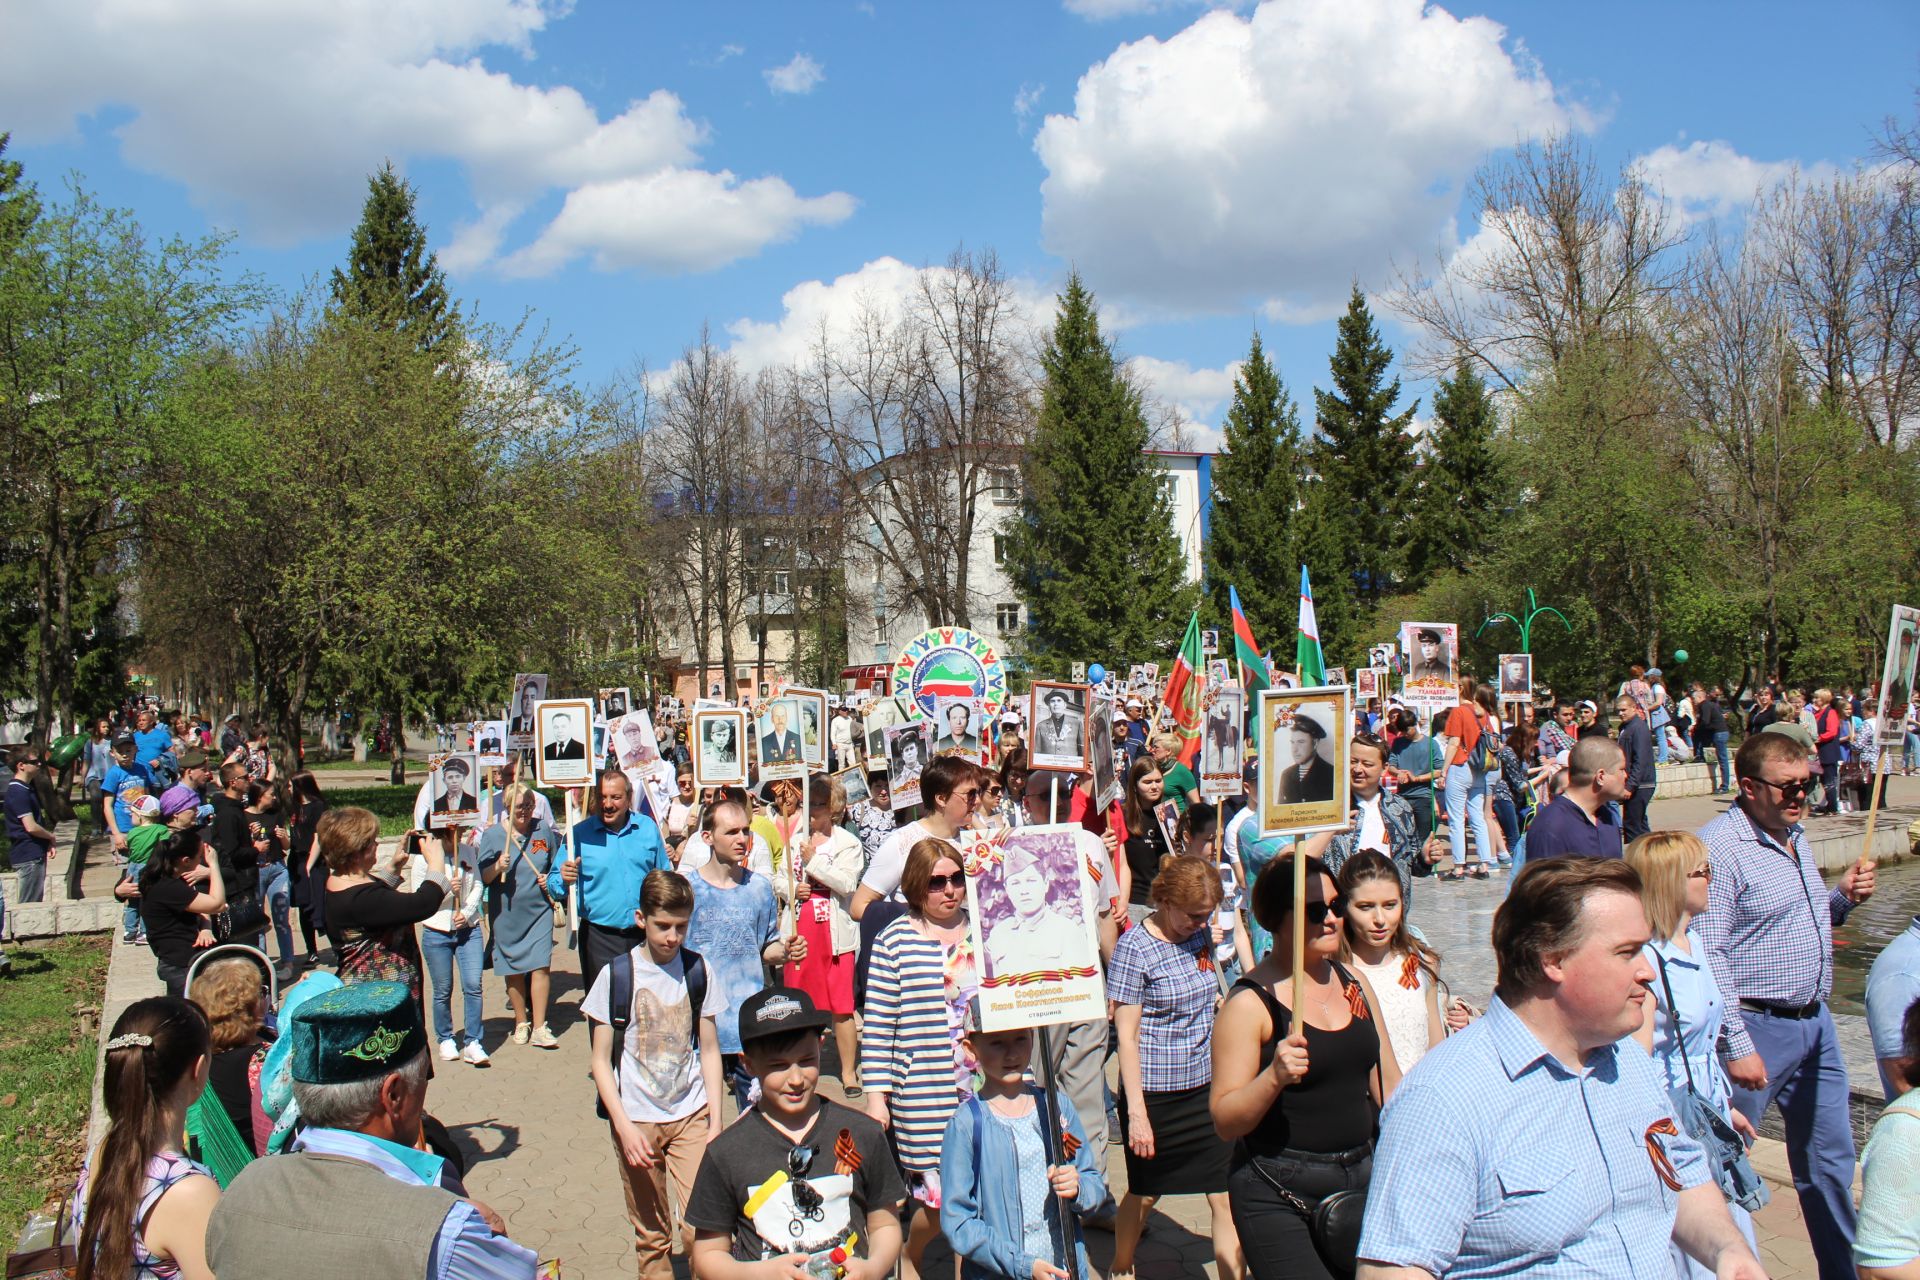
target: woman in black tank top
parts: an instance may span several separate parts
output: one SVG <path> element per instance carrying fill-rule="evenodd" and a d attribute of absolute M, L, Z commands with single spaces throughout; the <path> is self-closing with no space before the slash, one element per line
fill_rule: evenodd
<path fill-rule="evenodd" d="M 1234 1143 L 1228 1198 L 1254 1280 L 1325 1280 L 1351 1274 L 1355 1264 L 1349 1245 L 1330 1258 L 1310 1233 L 1309 1218 L 1322 1199 L 1341 1190 L 1365 1191 L 1379 1110 L 1400 1078 L 1392 1053 L 1384 1051 L 1378 1005 L 1365 979 L 1336 963 L 1342 926 L 1335 882 L 1318 858 L 1308 857 L 1304 1016 L 1292 1012 L 1293 857 L 1291 853 L 1273 860 L 1260 874 L 1251 893 L 1254 917 L 1275 939 L 1273 950 L 1235 985 L 1215 1024 L 1211 1109 L 1217 1131 Z"/>

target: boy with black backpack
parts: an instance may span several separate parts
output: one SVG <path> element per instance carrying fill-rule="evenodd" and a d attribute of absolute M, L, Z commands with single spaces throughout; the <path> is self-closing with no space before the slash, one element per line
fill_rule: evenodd
<path fill-rule="evenodd" d="M 672 1197 L 686 1201 L 707 1145 L 722 1129 L 720 1048 L 713 1012 L 705 1006 L 709 975 L 701 956 L 682 947 L 695 900 L 688 880 L 674 872 L 656 868 L 643 880 L 636 924 L 646 933 L 643 942 L 610 962 L 596 977 L 581 1007 L 591 1024 L 592 1073 L 599 1096 L 599 1113 L 608 1118 L 634 1233 L 639 1275 L 643 1280 L 671 1280 Z"/>

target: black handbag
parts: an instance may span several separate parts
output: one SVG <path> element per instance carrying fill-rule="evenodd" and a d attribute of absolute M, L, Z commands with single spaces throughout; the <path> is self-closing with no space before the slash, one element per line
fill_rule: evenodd
<path fill-rule="evenodd" d="M 1284 1186 L 1254 1158 L 1249 1165 L 1291 1209 L 1305 1220 L 1314 1246 L 1324 1265 L 1337 1276 L 1352 1277 L 1357 1269 L 1357 1257 L 1369 1192 L 1364 1188 L 1336 1190 L 1311 1205 Z"/>
<path fill-rule="evenodd" d="M 264 932 L 268 925 L 268 917 L 257 890 L 251 888 L 229 896 L 227 907 L 212 918 L 213 932 L 219 942 L 253 937 Z"/>

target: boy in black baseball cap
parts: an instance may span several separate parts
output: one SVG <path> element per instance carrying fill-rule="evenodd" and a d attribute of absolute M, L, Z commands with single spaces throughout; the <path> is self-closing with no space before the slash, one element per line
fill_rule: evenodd
<path fill-rule="evenodd" d="M 696 1280 L 724 1280 L 770 1274 L 785 1280 L 807 1280 L 809 1263 L 826 1262 L 832 1273 L 856 1280 L 881 1280 L 891 1274 L 903 1243 L 898 1208 L 907 1193 L 879 1123 L 818 1094 L 822 1031 L 832 1023 L 803 990 L 778 985 L 754 994 L 738 1013 L 742 1061 L 759 1083 L 759 1101 L 708 1145 L 683 1214 L 696 1233 L 691 1263 Z M 786 1269 L 748 1270 L 739 1264 L 776 1260 Z"/>

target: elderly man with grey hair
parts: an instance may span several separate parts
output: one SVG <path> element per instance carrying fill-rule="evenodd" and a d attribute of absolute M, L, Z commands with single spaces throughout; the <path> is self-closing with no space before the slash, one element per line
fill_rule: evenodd
<path fill-rule="evenodd" d="M 470 1280 L 534 1280 L 537 1257 L 505 1236 L 504 1225 L 494 1212 L 443 1187 L 442 1158 L 419 1148 L 428 1077 L 428 1042 L 419 1004 L 404 983 L 372 982 L 337 987 L 301 1004 L 292 1017 L 290 1073 L 305 1128 L 289 1153 L 256 1160 L 244 1168 L 224 1194 L 207 1228 L 207 1257 L 216 1275 L 274 1276 L 279 1280 L 336 1280 L 340 1276 L 425 1277 Z"/>

